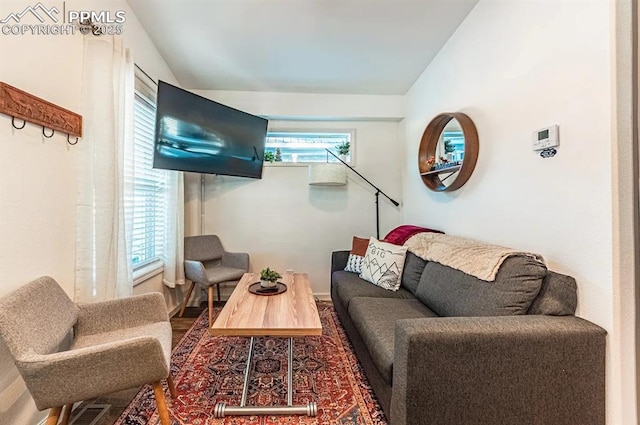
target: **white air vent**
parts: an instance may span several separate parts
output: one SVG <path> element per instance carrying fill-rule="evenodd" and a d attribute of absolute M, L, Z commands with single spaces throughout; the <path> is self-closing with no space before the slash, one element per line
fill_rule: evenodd
<path fill-rule="evenodd" d="M 88 404 L 82 408 L 76 413 L 74 415 L 70 421 L 68 425 L 93 425 L 97 424 L 100 419 L 104 416 L 111 406 L 110 404 Z"/>

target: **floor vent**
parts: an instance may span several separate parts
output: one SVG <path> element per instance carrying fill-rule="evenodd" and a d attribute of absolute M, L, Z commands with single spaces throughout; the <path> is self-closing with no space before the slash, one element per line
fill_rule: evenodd
<path fill-rule="evenodd" d="M 112 406 L 109 404 L 88 404 L 75 413 L 69 423 L 69 425 L 95 425 L 109 409 Z"/>

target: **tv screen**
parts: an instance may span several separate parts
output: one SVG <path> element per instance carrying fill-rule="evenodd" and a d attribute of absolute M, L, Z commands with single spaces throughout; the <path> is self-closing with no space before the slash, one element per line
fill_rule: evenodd
<path fill-rule="evenodd" d="M 256 178 L 261 178 L 268 120 L 240 111 L 189 92 L 160 80 L 158 87 L 154 158 L 153 167 L 165 169 Z"/>

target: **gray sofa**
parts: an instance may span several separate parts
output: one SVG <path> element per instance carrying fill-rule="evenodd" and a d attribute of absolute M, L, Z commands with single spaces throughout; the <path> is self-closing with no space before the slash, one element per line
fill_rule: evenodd
<path fill-rule="evenodd" d="M 575 316 L 576 300 L 576 284 L 573 278 L 553 272 L 528 257 L 510 257 L 500 266 L 495 282 L 486 282 L 435 262 L 428 262 L 408 252 L 400 288 L 394 293 L 360 279 L 357 274 L 343 271 L 350 251 L 335 251 L 332 256 L 331 296 L 336 311 L 368 379 L 391 425 L 499 425 L 503 424 L 578 425 L 605 424 L 605 352 L 606 332 L 594 324 Z"/>

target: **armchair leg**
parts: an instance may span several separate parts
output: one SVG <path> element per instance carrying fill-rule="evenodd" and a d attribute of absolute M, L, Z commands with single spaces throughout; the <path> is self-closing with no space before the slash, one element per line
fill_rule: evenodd
<path fill-rule="evenodd" d="M 167 378 L 167 382 L 170 394 L 172 398 L 176 398 L 177 397 L 177 393 L 174 381 L 170 373 Z"/>
<path fill-rule="evenodd" d="M 216 284 L 217 292 L 217 298 L 219 302 L 221 302 L 220 285 L 221 284 Z"/>
<path fill-rule="evenodd" d="M 209 286 L 208 289 L 208 311 L 209 327 L 210 329 L 212 325 L 213 311 L 213 286 Z"/>
<path fill-rule="evenodd" d="M 192 292 L 196 283 L 192 281 L 185 298 L 181 309 L 179 315 L 179 317 L 183 317 L 183 315 L 184 313 L 189 300 L 192 294 Z"/>
<path fill-rule="evenodd" d="M 170 421 L 169 412 L 167 407 L 163 389 L 161 381 L 157 381 L 152 384 L 156 401 L 158 412 L 160 417 L 160 421 L 161 425 L 170 425 Z"/>
<path fill-rule="evenodd" d="M 60 424 L 61 425 L 68 425 L 69 420 L 72 412 L 73 406 L 73 404 L 69 404 L 64 406 L 62 413 L 62 418 Z"/>
<path fill-rule="evenodd" d="M 46 425 L 55 425 L 59 422 L 58 421 L 62 408 L 62 406 L 58 406 L 60 407 L 55 407 L 50 409 L 49 415 L 46 422 Z"/>

